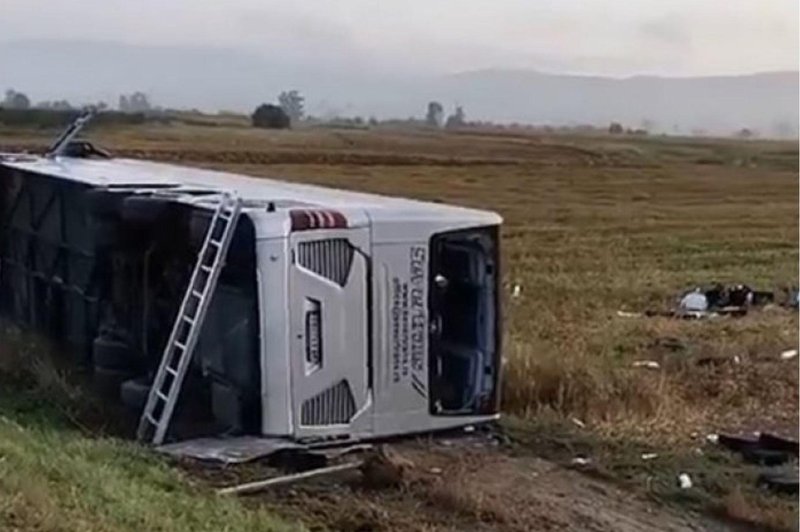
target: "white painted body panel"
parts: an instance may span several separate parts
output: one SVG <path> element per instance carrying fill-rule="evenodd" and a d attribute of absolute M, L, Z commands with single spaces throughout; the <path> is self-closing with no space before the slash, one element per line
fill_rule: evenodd
<path fill-rule="evenodd" d="M 103 188 L 148 189 L 169 187 L 179 201 L 202 206 L 202 199 L 180 192 L 193 189 L 234 190 L 244 201 L 243 215 L 250 217 L 255 226 L 259 315 L 261 336 L 262 435 L 293 439 L 338 436 L 354 440 L 443 429 L 492 420 L 499 416 L 431 416 L 428 398 L 428 311 L 428 243 L 434 234 L 452 230 L 499 225 L 503 220 L 493 212 L 281 181 L 173 165 L 126 159 L 96 160 L 23 156 L 0 158 L 2 166 Z M 296 266 L 292 247 L 302 239 L 345 237 L 364 254 L 357 259 L 352 274 L 360 277 L 359 281 L 340 288 Z M 350 381 L 358 412 L 347 426 L 303 427 L 299 421 L 301 402 L 342 377 Z M 325 342 L 336 362 L 316 375 L 307 375 L 303 367 L 300 302 L 306 297 L 318 298 L 328 305 Z M 333 208 L 348 218 L 347 230 L 306 231 L 293 236 L 289 208 Z M 365 360 L 370 349 L 373 367 L 372 388 Z M 414 338 L 411 345 L 404 345 L 399 330 L 404 338 Z"/>

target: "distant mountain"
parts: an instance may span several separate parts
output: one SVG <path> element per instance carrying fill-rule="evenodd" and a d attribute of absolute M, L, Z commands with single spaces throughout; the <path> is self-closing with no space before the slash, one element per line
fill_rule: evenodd
<path fill-rule="evenodd" d="M 544 74 L 530 71 L 486 70 L 453 75 L 445 81 L 442 94 L 455 94 L 471 115 L 491 115 L 498 120 L 540 123 L 574 123 L 607 124 L 614 120 L 633 128 L 646 124 L 662 131 L 704 129 L 719 132 L 728 132 L 745 126 L 767 133 L 797 134 L 800 91 L 797 72 L 775 72 L 746 75 L 681 78 L 641 76 L 620 79 L 590 76 Z"/>
<path fill-rule="evenodd" d="M 800 90 L 797 72 L 778 72 L 747 75 L 682 78 L 640 76 L 621 79 L 592 76 L 553 74 L 524 70 L 485 70 L 438 76 L 412 75 L 351 63 L 348 58 L 320 60 L 298 51 L 264 50 L 261 54 L 236 50 L 196 47 L 138 46 L 119 43 L 43 40 L 0 43 L 0 90 L 9 87 L 28 93 L 34 101 L 64 97 L 76 102 L 102 99 L 115 104 L 120 93 L 144 89 L 161 105 L 185 108 L 251 110 L 259 103 L 274 99 L 281 90 L 296 88 L 306 95 L 309 112 L 319 115 L 338 114 L 387 117 L 423 116 L 428 100 L 440 100 L 448 110 L 457 104 L 464 106 L 468 119 L 557 125 L 580 124 L 606 125 L 614 120 L 628 127 L 648 126 L 659 131 L 685 133 L 695 129 L 724 134 L 746 126 L 768 135 L 797 136 L 798 127 L 798 102 Z"/>

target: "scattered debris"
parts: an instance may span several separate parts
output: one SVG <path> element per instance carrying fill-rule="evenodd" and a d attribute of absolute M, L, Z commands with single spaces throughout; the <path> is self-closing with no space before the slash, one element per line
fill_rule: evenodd
<path fill-rule="evenodd" d="M 512 290 L 511 294 L 512 298 L 518 298 L 521 294 L 522 289 L 520 285 L 518 284 L 514 284 L 512 288 Z"/>
<path fill-rule="evenodd" d="M 742 453 L 757 450 L 781 452 L 790 455 L 798 456 L 800 453 L 800 444 L 798 441 L 772 434 L 766 433 L 756 433 L 755 437 L 745 437 L 741 436 L 720 434 L 717 440 L 720 445 L 732 451 Z"/>
<path fill-rule="evenodd" d="M 680 473 L 677 478 L 678 482 L 678 486 L 682 489 L 688 489 L 692 488 L 693 484 L 690 476 L 686 473 Z"/>
<path fill-rule="evenodd" d="M 792 349 L 784 351 L 780 354 L 780 359 L 785 360 L 789 360 L 794 358 L 798 356 L 798 350 L 796 349 Z"/>
<path fill-rule="evenodd" d="M 772 450 L 776 450 L 790 453 L 796 456 L 800 455 L 800 443 L 796 440 L 786 438 L 768 433 L 761 433 L 759 436 L 759 442 L 762 447 Z"/>
<path fill-rule="evenodd" d="M 757 433 L 750 437 L 731 435 L 708 435 L 707 440 L 711 443 L 716 443 L 732 451 L 740 454 L 745 461 L 770 468 L 786 464 L 796 459 L 800 453 L 800 443 L 795 440 L 768 433 Z M 778 492 L 787 493 L 797 493 L 798 480 L 796 470 L 793 474 L 768 470 L 759 477 L 758 483 Z"/>
<path fill-rule="evenodd" d="M 284 485 L 308 479 L 361 468 L 363 464 L 359 461 L 311 470 L 304 472 L 261 480 L 220 489 L 216 492 L 221 495 L 239 495 L 255 493 L 272 487 Z"/>
<path fill-rule="evenodd" d="M 700 287 L 694 291 L 684 295 L 679 304 L 680 309 L 686 311 L 696 311 L 703 312 L 708 310 L 709 306 L 708 297 L 700 291 Z"/>
<path fill-rule="evenodd" d="M 433 467 L 429 469 L 430 474 L 441 475 L 443 471 L 441 468 L 437 467 Z"/>
<path fill-rule="evenodd" d="M 637 368 L 642 368 L 651 369 L 655 370 L 660 369 L 660 365 L 657 361 L 649 360 L 641 360 L 632 362 L 632 367 Z"/>
<path fill-rule="evenodd" d="M 796 469 L 793 471 L 767 471 L 758 476 L 758 485 L 766 488 L 778 493 L 794 495 L 798 494 L 798 473 Z"/>
<path fill-rule="evenodd" d="M 715 445 L 719 443 L 719 435 L 717 434 L 708 434 L 706 437 L 706 441 L 711 444 Z"/>
<path fill-rule="evenodd" d="M 571 418 L 571 422 L 575 425 L 580 428 L 585 428 L 586 426 L 586 424 L 581 420 L 577 418 L 573 417 Z"/>
<path fill-rule="evenodd" d="M 586 457 L 580 456 L 573 458 L 571 462 L 571 465 L 577 467 L 585 467 L 591 464 L 591 459 Z"/>
<path fill-rule="evenodd" d="M 624 318 L 655 317 L 670 317 L 684 319 L 706 319 L 720 317 L 740 317 L 746 315 L 754 307 L 770 307 L 775 308 L 775 293 L 771 291 L 765 291 L 755 290 L 744 284 L 735 284 L 727 286 L 716 283 L 705 288 L 698 286 L 687 292 L 683 292 L 677 299 L 677 306 L 672 310 L 667 311 L 659 310 L 648 310 L 642 313 L 623 310 L 617 310 L 617 316 Z M 797 308 L 797 288 L 788 292 L 788 300 L 781 305 L 790 307 Z"/>
<path fill-rule="evenodd" d="M 737 354 L 732 357 L 718 356 L 707 356 L 696 359 L 696 365 L 703 367 L 715 367 L 723 365 L 723 364 L 732 363 L 737 365 L 741 363 L 741 359 Z"/>
<path fill-rule="evenodd" d="M 647 461 L 652 460 L 658 457 L 658 453 L 644 453 L 640 456 L 643 461 Z"/>

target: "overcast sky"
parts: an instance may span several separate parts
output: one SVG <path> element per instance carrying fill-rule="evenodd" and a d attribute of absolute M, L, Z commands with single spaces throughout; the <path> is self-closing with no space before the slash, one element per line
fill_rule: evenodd
<path fill-rule="evenodd" d="M 618 75 L 642 74 L 689 75 L 737 73 L 798 69 L 798 0 L 304 0 L 296 2 L 259 0 L 2 0 L 0 15 L 0 40 L 53 39 L 114 41 L 144 45 L 220 46 L 266 56 L 277 55 L 310 63 L 346 64 L 367 69 L 433 73 L 446 73 L 485 68 L 528 68 L 548 71 Z"/>

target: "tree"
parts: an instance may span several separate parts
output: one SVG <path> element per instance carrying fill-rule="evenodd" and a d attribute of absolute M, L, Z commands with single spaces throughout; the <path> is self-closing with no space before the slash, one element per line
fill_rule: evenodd
<path fill-rule="evenodd" d="M 304 97 L 296 90 L 282 92 L 278 98 L 279 105 L 280 107 L 290 119 L 291 123 L 296 123 L 303 118 L 304 112 Z"/>
<path fill-rule="evenodd" d="M 34 107 L 38 109 L 50 110 L 59 111 L 66 111 L 73 110 L 72 105 L 66 100 L 54 100 L 52 101 L 45 101 L 37 103 Z"/>
<path fill-rule="evenodd" d="M 445 127 L 449 129 L 452 128 L 456 128 L 464 126 L 466 122 L 465 119 L 465 113 L 462 106 L 456 106 L 453 114 L 448 117 L 446 123 Z"/>
<path fill-rule="evenodd" d="M 129 95 L 120 95 L 118 106 L 120 111 L 126 113 L 142 113 L 150 111 L 153 109 L 148 97 L 144 92 L 137 91 Z"/>
<path fill-rule="evenodd" d="M 30 109 L 31 105 L 30 99 L 23 93 L 17 92 L 12 89 L 8 89 L 5 94 L 5 98 L 2 104 L 3 107 L 10 109 L 23 109 L 21 110 Z"/>
<path fill-rule="evenodd" d="M 622 125 L 620 123 L 616 122 L 612 122 L 609 126 L 608 130 L 609 134 L 616 135 L 622 134 L 624 133 L 624 129 Z"/>
<path fill-rule="evenodd" d="M 254 112 L 251 117 L 253 126 L 258 128 L 277 129 L 284 129 L 289 128 L 291 124 L 291 120 L 288 114 L 279 106 L 271 104 L 261 104 Z"/>
<path fill-rule="evenodd" d="M 444 109 L 441 103 L 436 101 L 432 101 L 428 103 L 426 118 L 427 125 L 438 128 L 442 126 L 444 115 Z"/>

